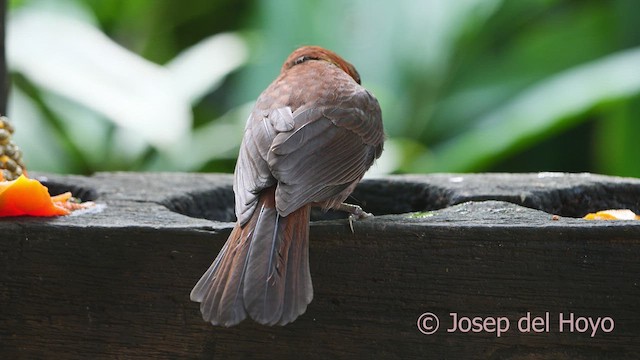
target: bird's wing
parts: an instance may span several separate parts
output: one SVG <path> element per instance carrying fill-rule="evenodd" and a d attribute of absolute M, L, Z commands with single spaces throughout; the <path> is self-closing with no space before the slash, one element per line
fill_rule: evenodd
<path fill-rule="evenodd" d="M 271 145 L 278 132 L 291 131 L 294 127 L 293 115 L 289 106 L 269 111 L 254 110 L 248 119 L 234 174 L 234 186 L 236 215 L 241 224 L 247 223 L 257 203 L 258 195 L 260 191 L 275 184 L 276 180 L 272 175 L 267 160 Z"/>
<path fill-rule="evenodd" d="M 384 138 L 380 110 L 377 100 L 365 89 L 335 106 L 304 108 L 298 110 L 293 114 L 295 125 L 293 130 L 279 133 L 275 136 L 267 159 L 272 176 L 279 182 L 276 192 L 276 206 L 280 214 L 285 216 L 306 204 L 330 201 L 344 201 L 336 198 L 355 182 L 359 181 L 381 152 Z"/>

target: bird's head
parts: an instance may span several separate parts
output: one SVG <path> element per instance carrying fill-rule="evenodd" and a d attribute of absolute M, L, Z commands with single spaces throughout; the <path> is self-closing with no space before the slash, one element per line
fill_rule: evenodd
<path fill-rule="evenodd" d="M 331 51 L 318 46 L 304 46 L 297 49 L 291 53 L 283 65 L 282 72 L 283 72 L 295 66 L 308 61 L 326 61 L 337 66 L 350 76 L 360 85 L 361 81 L 359 74 L 354 66 L 335 53 Z"/>

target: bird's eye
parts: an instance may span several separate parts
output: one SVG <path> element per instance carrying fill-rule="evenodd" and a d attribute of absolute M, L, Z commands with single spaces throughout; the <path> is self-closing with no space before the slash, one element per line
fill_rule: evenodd
<path fill-rule="evenodd" d="M 299 57 L 294 61 L 294 65 L 297 65 L 309 60 L 318 60 L 318 58 L 313 57 L 305 55 Z"/>

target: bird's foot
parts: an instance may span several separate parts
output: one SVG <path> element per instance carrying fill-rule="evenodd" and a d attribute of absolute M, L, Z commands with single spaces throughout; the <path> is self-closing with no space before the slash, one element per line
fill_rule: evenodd
<path fill-rule="evenodd" d="M 352 233 L 354 232 L 353 223 L 355 221 L 373 217 L 373 214 L 365 212 L 360 206 L 345 203 L 341 203 L 335 210 L 343 211 L 349 213 L 349 223 Z"/>

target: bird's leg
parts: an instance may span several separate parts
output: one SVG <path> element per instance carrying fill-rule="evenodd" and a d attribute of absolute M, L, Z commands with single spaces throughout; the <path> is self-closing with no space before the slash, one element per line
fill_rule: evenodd
<path fill-rule="evenodd" d="M 359 220 L 367 218 L 373 217 L 373 214 L 365 212 L 360 206 L 345 203 L 341 203 L 333 209 L 349 213 L 349 223 L 352 233 L 354 232 L 353 221 Z"/>
<path fill-rule="evenodd" d="M 360 220 L 366 218 L 372 217 L 374 216 L 370 213 L 365 212 L 360 206 L 346 203 L 342 203 L 335 207 L 335 210 L 341 211 L 349 213 L 351 218 L 355 220 Z"/>

